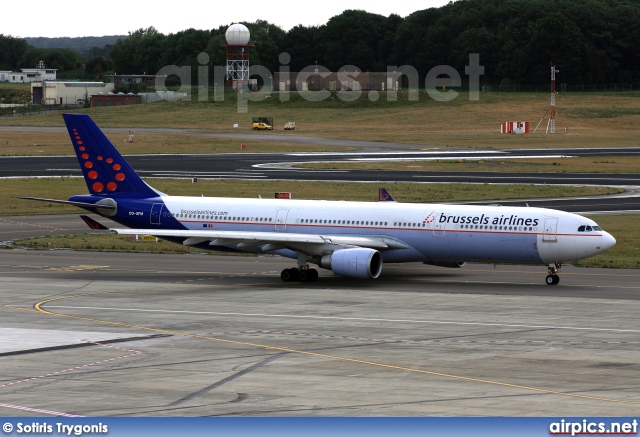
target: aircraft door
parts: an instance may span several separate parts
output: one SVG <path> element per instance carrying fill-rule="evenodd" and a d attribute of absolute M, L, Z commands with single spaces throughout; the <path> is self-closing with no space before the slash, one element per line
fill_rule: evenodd
<path fill-rule="evenodd" d="M 161 223 L 160 219 L 162 210 L 165 204 L 161 203 L 154 203 L 151 208 L 150 221 L 151 224 L 160 225 Z"/>
<path fill-rule="evenodd" d="M 557 232 L 558 218 L 545 218 L 544 229 L 542 241 L 545 242 L 557 242 Z"/>
<path fill-rule="evenodd" d="M 433 237 L 445 237 L 446 233 L 447 219 L 449 215 L 442 213 L 438 217 L 432 224 L 433 232 Z"/>
<path fill-rule="evenodd" d="M 286 231 L 286 223 L 288 212 L 290 210 L 284 209 L 277 211 L 276 221 L 275 226 L 275 231 Z"/>

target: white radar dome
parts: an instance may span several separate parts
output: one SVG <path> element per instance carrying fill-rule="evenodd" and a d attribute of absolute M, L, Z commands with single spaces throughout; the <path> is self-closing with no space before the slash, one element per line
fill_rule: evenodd
<path fill-rule="evenodd" d="M 250 38 L 250 34 L 249 30 L 246 26 L 242 24 L 237 23 L 231 25 L 227 30 L 225 35 L 228 45 L 245 45 L 249 42 Z"/>

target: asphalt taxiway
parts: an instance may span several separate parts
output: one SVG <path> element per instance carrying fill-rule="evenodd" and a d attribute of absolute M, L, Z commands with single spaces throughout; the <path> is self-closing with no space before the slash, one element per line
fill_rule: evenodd
<path fill-rule="evenodd" d="M 528 157 L 533 158 L 552 158 L 560 156 L 612 156 L 616 157 L 635 156 L 640 155 L 640 148 L 626 149 L 593 149 L 535 150 L 512 150 L 490 151 L 442 150 L 427 152 L 406 151 L 370 153 L 255 153 L 156 155 L 125 155 L 127 161 L 142 177 L 165 178 L 238 179 L 251 180 L 304 180 L 389 182 L 490 183 L 516 184 L 521 183 L 634 186 L 640 186 L 640 176 L 636 174 L 577 173 L 495 172 L 440 172 L 406 171 L 349 170 L 301 168 L 296 164 L 331 162 L 360 162 L 374 159 L 380 161 L 438 159 L 485 159 L 504 160 Z M 79 176 L 83 175 L 74 156 L 54 156 L 0 157 L 0 178 Z"/>
<path fill-rule="evenodd" d="M 640 271 L 564 268 L 559 286 L 544 286 L 545 267 L 470 265 L 461 269 L 445 269 L 416 264 L 384 266 L 382 277 L 375 281 L 347 280 L 322 270 L 319 281 L 312 284 L 281 283 L 278 273 L 291 262 L 278 257 L 222 257 L 207 255 L 165 255 L 92 252 L 0 250 L 0 414 L 7 416 L 52 415 L 106 416 L 169 415 L 194 416 L 402 416 L 406 415 L 635 416 L 640 405 L 640 318 Z"/>

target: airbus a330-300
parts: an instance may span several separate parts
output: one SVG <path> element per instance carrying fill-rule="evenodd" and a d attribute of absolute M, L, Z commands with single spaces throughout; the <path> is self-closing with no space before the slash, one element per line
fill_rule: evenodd
<path fill-rule="evenodd" d="M 560 265 L 600 254 L 615 245 L 615 239 L 592 220 L 576 214 L 544 208 L 401 203 L 390 201 L 367 202 L 172 196 L 160 192 L 143 181 L 88 115 L 81 114 L 63 114 L 64 119 L 90 194 L 75 195 L 66 200 L 28 198 L 71 204 L 108 218 L 127 228 L 110 229 L 117 234 L 151 235 L 187 246 L 194 246 L 214 250 L 275 254 L 294 259 L 297 265 L 281 272 L 282 281 L 312 282 L 319 278 L 313 264 L 345 277 L 367 279 L 378 279 L 385 263 L 419 262 L 448 267 L 461 267 L 467 262 L 537 264 L 548 268 L 547 285 L 558 284 Z M 96 221 L 86 218 L 92 227 L 101 227 Z"/>

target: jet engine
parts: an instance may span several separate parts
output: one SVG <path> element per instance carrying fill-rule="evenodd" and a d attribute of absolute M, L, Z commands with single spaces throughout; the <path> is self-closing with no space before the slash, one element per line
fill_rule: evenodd
<path fill-rule="evenodd" d="M 336 274 L 348 277 L 362 279 L 375 279 L 380 275 L 383 263 L 381 254 L 377 250 L 365 248 L 351 248 L 338 250 L 329 255 L 323 256 L 320 263 L 320 267 L 330 269 Z"/>

